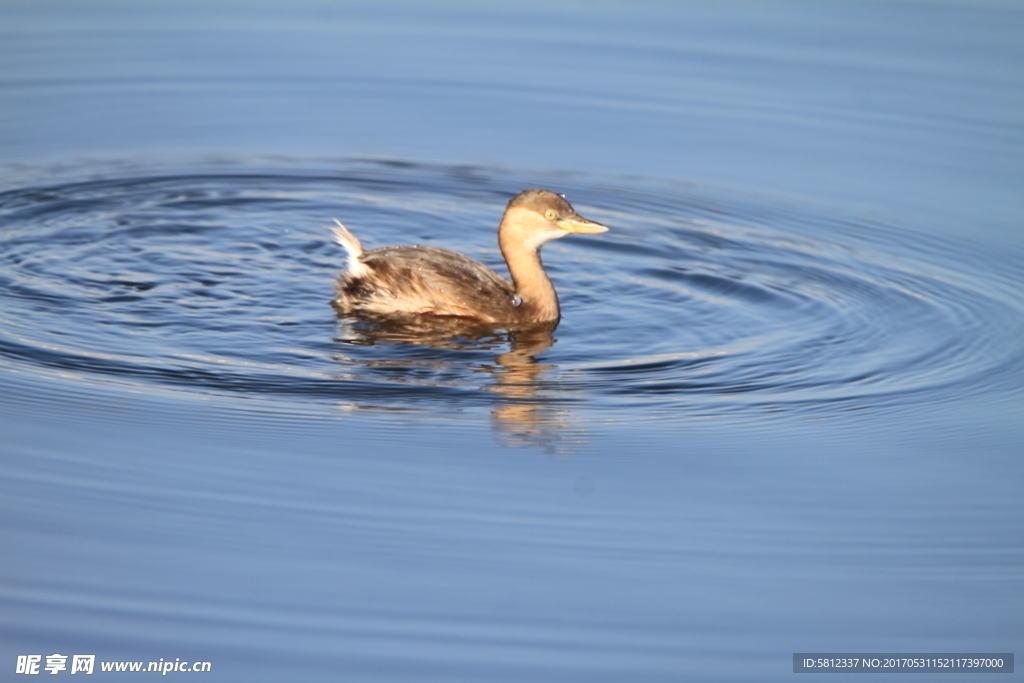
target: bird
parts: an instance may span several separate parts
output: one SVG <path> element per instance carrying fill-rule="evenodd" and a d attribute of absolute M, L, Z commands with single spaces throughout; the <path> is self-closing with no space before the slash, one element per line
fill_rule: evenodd
<path fill-rule="evenodd" d="M 560 308 L 557 294 L 541 263 L 540 250 L 547 242 L 572 234 L 599 234 L 609 230 L 605 225 L 581 217 L 563 196 L 547 189 L 528 189 L 509 200 L 498 228 L 498 243 L 512 279 L 507 279 L 480 262 L 453 251 L 417 245 L 393 246 L 364 250 L 358 239 L 336 218 L 333 230 L 336 240 L 347 252 L 347 269 L 339 276 L 333 305 L 340 314 L 385 318 L 418 317 L 459 318 L 468 322 L 501 325 L 557 324 L 560 319 Z"/>

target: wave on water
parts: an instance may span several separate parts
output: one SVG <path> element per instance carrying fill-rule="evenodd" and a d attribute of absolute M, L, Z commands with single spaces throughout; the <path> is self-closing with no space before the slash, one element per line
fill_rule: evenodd
<path fill-rule="evenodd" d="M 912 227 L 834 215 L 824 210 L 649 179 L 524 172 L 493 168 L 371 160 L 208 163 L 187 168 L 65 166 L 60 172 L 8 175 L 0 195 L 0 362 L 23 373 L 58 374 L 66 381 L 298 403 L 384 410 L 487 412 L 522 435 L 581 413 L 609 421 L 789 411 L 825 416 L 836 411 L 890 409 L 988 390 L 1002 378 L 1019 378 L 1024 360 L 1024 278 L 1014 260 L 931 239 Z M 330 220 L 340 217 L 370 247 L 409 242 L 458 250 L 504 271 L 494 232 L 509 196 L 538 185 L 564 193 L 581 213 L 612 228 L 594 239 L 564 239 L 545 248 L 545 263 L 563 301 L 563 322 L 550 338 L 524 340 L 499 330 L 487 335 L 402 336 L 335 315 L 329 304 L 344 255 L 331 239 Z"/>

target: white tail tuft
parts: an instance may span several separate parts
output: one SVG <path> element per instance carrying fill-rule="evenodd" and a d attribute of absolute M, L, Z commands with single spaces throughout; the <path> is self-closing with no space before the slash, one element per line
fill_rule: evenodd
<path fill-rule="evenodd" d="M 359 277 L 365 275 L 368 271 L 367 266 L 360 261 L 363 251 L 362 247 L 359 241 L 339 220 L 335 219 L 336 227 L 332 228 L 337 242 L 347 251 L 347 270 L 351 277 Z"/>

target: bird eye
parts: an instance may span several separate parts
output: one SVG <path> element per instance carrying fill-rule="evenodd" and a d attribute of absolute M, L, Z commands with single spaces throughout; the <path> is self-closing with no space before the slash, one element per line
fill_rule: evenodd
<path fill-rule="evenodd" d="M 549 209 L 545 211 L 545 218 L 549 221 L 554 221 L 557 217 L 557 212 L 553 209 Z"/>

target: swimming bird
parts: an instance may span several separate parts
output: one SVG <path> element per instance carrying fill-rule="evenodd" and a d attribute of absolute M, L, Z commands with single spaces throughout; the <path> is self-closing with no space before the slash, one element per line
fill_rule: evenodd
<path fill-rule="evenodd" d="M 339 221 L 333 229 L 338 243 L 348 252 L 347 269 L 339 278 L 334 305 L 340 313 L 379 316 L 442 316 L 464 318 L 478 323 L 519 324 L 558 323 L 560 311 L 557 295 L 540 259 L 540 248 L 548 242 L 571 234 L 596 234 L 605 232 L 609 228 L 579 216 L 565 198 L 549 190 L 531 189 L 516 195 L 508 204 L 498 228 L 498 241 L 512 280 L 506 279 L 483 264 L 461 254 L 439 248 L 419 246 L 391 246 L 364 251 L 358 239 Z"/>

